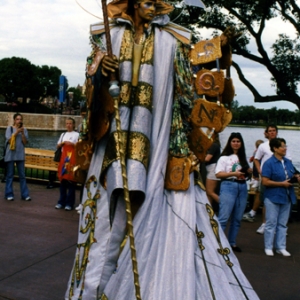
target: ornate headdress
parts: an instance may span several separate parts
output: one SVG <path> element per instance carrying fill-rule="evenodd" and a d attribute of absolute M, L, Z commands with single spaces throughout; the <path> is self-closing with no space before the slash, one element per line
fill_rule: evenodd
<path fill-rule="evenodd" d="M 133 0 L 114 0 L 107 5 L 108 12 L 108 16 L 111 18 L 123 18 L 128 19 L 128 2 L 131 1 L 135 1 Z M 162 15 L 167 14 L 173 11 L 174 7 L 171 5 L 167 3 L 160 0 L 156 0 L 156 15 Z"/>

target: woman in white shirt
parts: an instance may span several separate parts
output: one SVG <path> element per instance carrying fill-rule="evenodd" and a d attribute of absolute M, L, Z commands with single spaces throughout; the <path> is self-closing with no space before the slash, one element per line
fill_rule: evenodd
<path fill-rule="evenodd" d="M 62 148 L 62 154 L 58 169 L 58 175 L 60 182 L 60 197 L 58 202 L 55 207 L 57 209 L 64 209 L 68 211 L 72 210 L 75 203 L 75 195 L 76 183 L 73 179 L 73 169 L 72 162 L 74 158 L 75 154 L 75 144 L 77 143 L 79 136 L 78 132 L 74 131 L 75 127 L 75 120 L 72 118 L 66 118 L 66 126 L 67 132 L 61 134 L 57 144 L 57 148 Z"/>
<path fill-rule="evenodd" d="M 227 143 L 217 163 L 216 170 L 215 168 L 216 177 L 221 179 L 220 195 L 219 200 L 220 202 L 218 219 L 224 232 L 227 224 L 230 218 L 230 226 L 228 234 L 228 240 L 233 250 L 237 252 L 241 252 L 241 249 L 236 244 L 236 237 L 238 233 L 243 215 L 246 207 L 248 193 L 247 192 L 247 187 L 246 180 L 247 174 L 252 172 L 252 169 L 250 169 L 246 158 L 244 141 L 240 133 L 232 133 L 229 138 Z"/>

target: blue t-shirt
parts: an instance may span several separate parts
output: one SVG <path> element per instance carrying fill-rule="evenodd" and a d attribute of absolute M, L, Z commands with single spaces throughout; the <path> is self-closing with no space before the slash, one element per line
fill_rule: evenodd
<path fill-rule="evenodd" d="M 280 160 L 278 160 L 273 154 L 263 165 L 262 172 L 262 176 L 268 178 L 273 181 L 280 182 L 287 180 L 287 175 L 289 179 L 294 175 L 294 167 L 291 161 L 283 156 L 284 167 Z M 289 188 L 279 187 L 271 187 L 265 186 L 264 198 L 268 198 L 271 202 L 278 204 L 287 204 L 290 200 L 292 203 L 296 203 L 296 198 L 293 185 Z"/>

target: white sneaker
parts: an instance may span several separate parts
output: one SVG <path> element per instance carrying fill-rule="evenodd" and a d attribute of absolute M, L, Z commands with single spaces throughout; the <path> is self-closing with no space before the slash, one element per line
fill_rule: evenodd
<path fill-rule="evenodd" d="M 264 234 L 265 227 L 265 223 L 261 223 L 263 224 L 257 229 L 256 233 L 260 234 Z"/>
<path fill-rule="evenodd" d="M 82 207 L 83 207 L 82 204 L 79 204 L 75 209 L 79 215 L 80 213 L 81 215 Z"/>
<path fill-rule="evenodd" d="M 77 211 L 82 209 L 82 204 L 79 204 L 75 209 L 76 211 L 77 209 Z"/>
<path fill-rule="evenodd" d="M 250 183 L 251 187 L 254 189 L 258 187 L 259 185 L 259 181 L 254 179 L 252 179 Z"/>
<path fill-rule="evenodd" d="M 250 214 L 250 212 L 244 214 L 242 219 L 243 221 L 254 222 L 255 218 L 255 217 Z"/>
<path fill-rule="evenodd" d="M 265 254 L 268 256 L 274 256 L 273 250 L 271 249 L 265 249 Z"/>
<path fill-rule="evenodd" d="M 277 253 L 282 255 L 286 257 L 291 256 L 291 254 L 287 251 L 284 249 L 277 249 L 276 252 Z"/>

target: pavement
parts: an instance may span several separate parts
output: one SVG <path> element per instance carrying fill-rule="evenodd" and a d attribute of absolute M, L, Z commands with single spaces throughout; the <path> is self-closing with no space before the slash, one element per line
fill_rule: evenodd
<path fill-rule="evenodd" d="M 10 202 L 4 199 L 5 183 L 0 183 L 0 300 L 62 300 L 64 295 L 73 263 L 76 245 L 79 216 L 75 210 L 69 212 L 53 209 L 59 197 L 59 188 L 46 189 L 46 184 L 28 183 L 32 201 L 28 202 L 20 200 L 19 183 L 14 181 L 15 200 Z M 237 240 L 242 252 L 237 254 L 242 269 L 259 296 L 263 300 L 293 300 L 300 299 L 300 221 L 289 223 L 287 242 L 287 250 L 292 253 L 292 257 L 283 257 L 277 254 L 273 257 L 268 257 L 264 254 L 263 235 L 256 234 L 256 230 L 261 223 L 261 214 L 254 223 L 243 222 Z M 79 189 L 76 196 L 77 205 L 79 201 Z"/>

